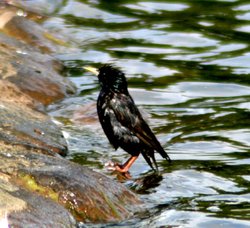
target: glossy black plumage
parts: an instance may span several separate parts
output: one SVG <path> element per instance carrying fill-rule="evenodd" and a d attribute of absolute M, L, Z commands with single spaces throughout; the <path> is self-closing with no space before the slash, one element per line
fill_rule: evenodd
<path fill-rule="evenodd" d="M 99 70 L 98 78 L 101 88 L 97 103 L 97 109 L 100 122 L 105 133 L 110 142 L 116 150 L 119 146 L 120 147 L 133 156 L 137 156 L 141 153 L 152 169 L 157 169 L 157 165 L 155 160 L 154 153 L 156 151 L 164 158 L 170 161 L 169 157 L 162 147 L 157 139 L 143 118 L 129 93 L 127 89 L 127 82 L 124 73 L 117 69 L 109 65 L 104 65 Z"/>

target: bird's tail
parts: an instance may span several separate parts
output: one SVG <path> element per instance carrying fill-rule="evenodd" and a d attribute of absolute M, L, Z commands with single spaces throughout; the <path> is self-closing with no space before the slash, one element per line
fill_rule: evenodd
<path fill-rule="evenodd" d="M 171 160 L 167 153 L 165 151 L 161 146 L 159 149 L 158 147 L 157 153 L 158 151 L 160 155 L 168 161 L 171 162 Z"/>
<path fill-rule="evenodd" d="M 142 154 L 144 158 L 149 165 L 152 169 L 158 172 L 158 168 L 155 158 L 153 149 L 152 151 L 143 151 Z"/>

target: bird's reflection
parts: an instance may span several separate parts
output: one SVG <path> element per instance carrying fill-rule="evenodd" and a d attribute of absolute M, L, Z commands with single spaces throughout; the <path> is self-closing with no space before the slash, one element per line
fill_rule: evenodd
<path fill-rule="evenodd" d="M 140 194 L 146 194 L 150 192 L 150 190 L 155 188 L 159 186 L 161 181 L 163 180 L 163 178 L 160 172 L 152 172 L 151 170 L 151 172 L 137 178 L 128 183 L 129 188 L 130 188 L 136 192 Z"/>

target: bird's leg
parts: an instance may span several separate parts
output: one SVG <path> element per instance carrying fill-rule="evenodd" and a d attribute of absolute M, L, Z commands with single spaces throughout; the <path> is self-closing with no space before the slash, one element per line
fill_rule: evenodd
<path fill-rule="evenodd" d="M 138 157 L 138 155 L 136 156 L 132 156 L 122 165 L 115 165 L 115 170 L 119 172 L 124 173 L 128 172 L 129 169 Z"/>

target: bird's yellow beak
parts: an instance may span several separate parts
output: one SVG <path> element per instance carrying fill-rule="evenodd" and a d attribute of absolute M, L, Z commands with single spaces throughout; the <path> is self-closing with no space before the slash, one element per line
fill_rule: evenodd
<path fill-rule="evenodd" d="M 86 66 L 88 67 L 83 67 L 84 69 L 96 75 L 96 77 L 99 73 L 98 69 L 90 66 Z"/>

